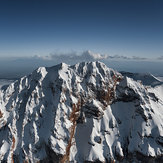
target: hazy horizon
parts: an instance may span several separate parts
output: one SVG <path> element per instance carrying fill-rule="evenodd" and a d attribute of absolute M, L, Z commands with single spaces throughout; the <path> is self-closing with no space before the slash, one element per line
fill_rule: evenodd
<path fill-rule="evenodd" d="M 150 73 L 154 75 L 161 76 L 163 76 L 163 63 L 161 59 L 155 58 L 157 59 L 142 58 L 134 56 L 135 57 L 127 58 L 129 57 L 114 55 L 116 56 L 110 56 L 106 54 L 100 54 L 94 53 L 90 51 L 85 51 L 79 55 L 75 53 L 58 54 L 46 56 L 21 57 L 9 58 L 3 58 L 0 62 L 0 78 L 3 79 L 14 79 L 22 77 L 27 75 L 33 72 L 36 68 L 41 67 L 50 67 L 58 64 L 63 62 L 70 65 L 73 65 L 79 62 L 83 62 L 98 61 L 105 63 L 108 67 L 118 71 L 123 71 L 135 73 Z"/>
<path fill-rule="evenodd" d="M 71 0 L 55 1 L 51 0 L 47 1 L 41 0 L 28 0 L 20 1 L 6 0 L 0 2 L 0 20 L 1 24 L 0 29 L 0 78 L 18 78 L 28 74 L 38 67 L 43 66 L 52 66 L 64 62 L 68 64 L 74 64 L 78 62 L 98 60 L 105 63 L 109 67 L 117 70 L 118 71 L 141 72 L 149 72 L 153 74 L 158 74 L 162 75 L 163 65 L 163 31 L 163 13 L 162 9 L 163 5 L 163 1 L 159 0 L 155 1 L 151 0 L 135 0 L 131 1 L 127 0 L 106 1 L 94 0 L 85 0 L 79 1 Z"/>

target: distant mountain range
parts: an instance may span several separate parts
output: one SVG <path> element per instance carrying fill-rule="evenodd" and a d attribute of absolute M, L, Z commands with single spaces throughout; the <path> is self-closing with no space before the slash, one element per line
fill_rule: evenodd
<path fill-rule="evenodd" d="M 72 66 L 62 63 L 52 67 L 41 67 L 37 69 L 29 75 L 21 78 L 10 84 L 1 87 L 0 92 L 0 162 L 17 163 L 58 163 L 75 162 L 80 163 L 103 162 L 147 162 L 163 162 L 163 81 L 150 74 L 141 74 L 122 72 L 120 73 L 109 68 L 105 64 L 98 62 L 83 62 Z"/>

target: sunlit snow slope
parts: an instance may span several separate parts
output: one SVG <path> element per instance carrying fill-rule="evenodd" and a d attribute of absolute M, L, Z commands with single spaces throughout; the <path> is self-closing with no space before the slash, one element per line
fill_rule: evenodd
<path fill-rule="evenodd" d="M 163 86 L 162 82 L 153 82 L 158 79 L 150 75 L 151 83 L 144 84 L 145 80 L 141 81 L 137 75 L 134 80 L 126 75 L 123 76 L 119 73 L 109 68 L 104 64 L 100 62 L 85 62 L 70 66 L 63 63 L 50 68 L 40 67 L 27 77 L 24 77 L 6 87 L 2 87 L 0 91 L 0 161 L 11 163 L 24 163 L 29 162 L 33 163 L 60 162 L 75 162 L 79 163 L 88 162 L 113 162 L 117 161 L 126 162 L 151 162 L 161 162 L 163 154 Z"/>

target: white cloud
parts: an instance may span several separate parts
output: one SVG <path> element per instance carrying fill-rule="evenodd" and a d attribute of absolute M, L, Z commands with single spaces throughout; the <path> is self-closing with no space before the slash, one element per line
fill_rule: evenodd
<path fill-rule="evenodd" d="M 94 53 L 89 50 L 85 51 L 84 51 L 82 55 L 83 56 L 87 58 L 89 58 L 95 60 L 107 59 L 108 57 L 108 55 L 106 54 L 102 55 L 97 53 Z"/>
<path fill-rule="evenodd" d="M 135 56 L 133 56 L 133 59 L 138 60 L 147 60 L 147 58 Z"/>
<path fill-rule="evenodd" d="M 146 60 L 150 60 L 150 59 L 143 57 L 136 56 L 130 57 L 125 56 L 116 54 L 117 55 L 115 55 L 101 54 L 92 52 L 89 50 L 85 51 L 80 54 L 76 54 L 78 53 L 73 51 L 72 52 L 66 53 L 61 53 L 63 52 L 57 53 L 51 53 L 50 55 L 46 56 L 36 55 L 32 56 L 24 57 L 13 58 L 13 60 L 40 60 L 47 61 L 49 60 L 59 62 L 75 62 L 86 61 L 103 60 L 101 61 L 108 60 L 137 60 L 141 61 Z M 156 59 L 158 60 L 163 60 L 163 56 L 162 56 L 158 58 Z"/>
<path fill-rule="evenodd" d="M 108 59 L 132 59 L 125 56 L 121 55 L 122 56 L 115 54 L 117 55 L 112 56 L 108 56 Z"/>
<path fill-rule="evenodd" d="M 107 59 L 108 55 L 107 54 L 101 55 L 103 54 L 94 53 L 89 50 L 86 50 L 88 51 L 84 51 L 81 55 L 79 55 L 75 52 L 69 53 L 58 53 L 50 54 L 51 59 L 61 59 L 76 60 L 98 60 Z"/>
<path fill-rule="evenodd" d="M 125 56 L 116 54 L 116 55 L 113 56 L 105 54 L 94 53 L 89 50 L 85 51 L 79 55 L 75 52 L 65 53 L 58 53 L 50 54 L 50 56 L 46 58 L 51 59 L 49 58 L 56 60 L 64 59 L 67 60 L 87 61 L 90 60 L 90 61 L 93 60 L 107 60 L 105 59 L 110 60 L 110 59 L 119 60 L 147 60 L 147 58 L 141 57 L 136 56 L 130 57 Z"/>
<path fill-rule="evenodd" d="M 29 60 L 33 59 L 31 60 L 51 60 L 51 58 L 52 57 L 48 56 L 34 55 L 35 56 L 21 57 L 16 57 L 12 59 L 15 60 L 25 60 L 25 59 Z"/>

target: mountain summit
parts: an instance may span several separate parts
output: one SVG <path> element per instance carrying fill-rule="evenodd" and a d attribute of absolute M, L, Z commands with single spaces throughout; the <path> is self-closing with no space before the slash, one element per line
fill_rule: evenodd
<path fill-rule="evenodd" d="M 28 76 L 22 78 L 7 86 L 3 86 L 0 91 L 0 161 L 11 163 L 23 163 L 32 162 L 30 163 L 69 162 L 87 163 L 94 162 L 132 162 L 136 161 L 149 162 L 162 162 L 163 150 L 163 84 L 159 82 L 151 87 L 148 80 L 148 85 L 143 85 L 143 81 L 133 79 L 109 68 L 105 64 L 98 62 L 84 62 L 71 66 L 64 63 L 48 68 L 40 67 Z M 138 74 L 135 78 L 138 79 Z"/>

